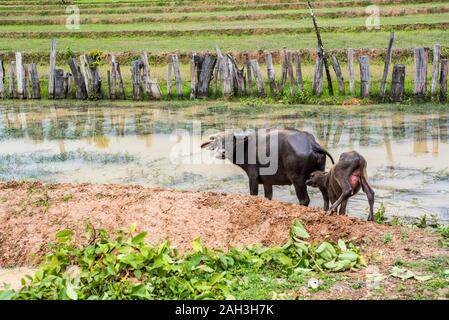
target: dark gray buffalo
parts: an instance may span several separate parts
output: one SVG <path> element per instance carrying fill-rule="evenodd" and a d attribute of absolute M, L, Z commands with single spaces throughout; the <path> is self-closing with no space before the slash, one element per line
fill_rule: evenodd
<path fill-rule="evenodd" d="M 294 185 L 297 197 L 300 204 L 307 206 L 310 201 L 307 191 L 306 181 L 312 172 L 318 170 L 323 171 L 326 164 L 326 154 L 334 162 L 330 154 L 319 145 L 312 134 L 307 132 L 289 128 L 283 129 L 268 129 L 258 130 L 257 133 L 251 132 L 240 133 L 232 132 L 224 132 L 211 136 L 209 141 L 202 143 L 201 148 L 207 148 L 215 151 L 216 158 L 229 160 L 243 169 L 249 177 L 249 187 L 251 195 L 258 195 L 258 185 L 263 183 L 265 197 L 272 200 L 272 185 Z"/>

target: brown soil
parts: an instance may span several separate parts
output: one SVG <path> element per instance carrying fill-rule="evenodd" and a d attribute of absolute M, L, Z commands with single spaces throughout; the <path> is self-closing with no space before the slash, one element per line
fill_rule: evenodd
<path fill-rule="evenodd" d="M 242 247 L 260 242 L 265 245 L 282 244 L 287 240 L 292 221 L 297 217 L 312 236 L 310 241 L 317 242 L 324 240 L 351 239 L 366 249 L 368 254 L 374 247 L 377 253 L 386 246 L 379 239 L 385 232 L 392 232 L 394 239 L 401 239 L 401 229 L 389 227 L 344 216 L 326 215 L 323 211 L 298 205 L 267 200 L 261 197 L 254 197 L 232 194 L 205 192 L 185 192 L 163 189 L 134 186 L 81 184 L 43 184 L 39 182 L 0 182 L 0 267 L 22 266 L 35 264 L 40 256 L 47 252 L 47 244 L 55 240 L 56 232 L 67 228 L 75 231 L 76 242 L 84 242 L 84 225 L 89 221 L 97 228 L 104 228 L 109 231 L 128 229 L 132 223 L 136 223 L 139 230 L 148 231 L 147 241 L 153 243 L 168 239 L 182 251 L 189 250 L 191 242 L 197 237 L 201 237 L 208 247 L 227 249 L 232 246 Z M 429 243 L 435 240 L 431 235 L 423 231 L 418 231 L 409 236 L 406 246 L 386 249 L 388 258 L 395 252 L 408 253 L 413 246 L 415 252 L 421 248 L 425 251 L 431 249 Z"/>

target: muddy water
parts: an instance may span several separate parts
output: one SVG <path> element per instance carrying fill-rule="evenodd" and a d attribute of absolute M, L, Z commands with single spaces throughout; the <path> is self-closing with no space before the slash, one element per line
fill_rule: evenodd
<path fill-rule="evenodd" d="M 126 183 L 186 189 L 248 193 L 247 179 L 242 170 L 226 161 L 216 160 L 210 151 L 200 149 L 199 142 L 214 130 L 259 128 L 287 126 L 309 131 L 337 158 L 341 152 L 356 149 L 366 157 L 371 184 L 376 192 L 376 209 L 383 203 L 389 216 L 412 217 L 434 214 L 440 221 L 447 222 L 449 218 L 449 138 L 448 134 L 449 114 L 434 112 L 423 114 L 409 114 L 405 112 L 359 113 L 352 112 L 336 113 L 303 114 L 291 109 L 253 113 L 238 112 L 225 106 L 216 105 L 209 107 L 193 107 L 174 111 L 145 108 L 71 107 L 46 108 L 16 107 L 0 107 L 0 180 L 35 179 L 54 182 Z M 348 213 L 360 217 L 366 217 L 368 205 L 364 194 L 360 193 L 349 202 Z M 274 188 L 274 200 L 297 202 L 293 187 L 282 186 Z M 321 196 L 313 189 L 309 189 L 313 206 L 322 206 Z"/>

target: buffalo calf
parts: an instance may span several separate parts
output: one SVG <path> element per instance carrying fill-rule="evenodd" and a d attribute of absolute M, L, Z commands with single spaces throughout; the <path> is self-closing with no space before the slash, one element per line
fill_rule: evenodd
<path fill-rule="evenodd" d="M 306 184 L 312 187 L 319 188 L 323 195 L 324 201 L 324 209 L 329 212 L 336 212 L 339 206 L 339 214 L 345 215 L 346 211 L 347 202 L 349 198 L 359 192 L 361 187 L 366 194 L 368 199 L 370 209 L 368 218 L 368 222 L 373 220 L 374 192 L 368 183 L 367 168 L 367 163 L 364 157 L 355 151 L 342 153 L 337 163 L 332 167 L 328 173 L 321 171 L 316 171 L 312 173 Z M 333 204 L 329 209 L 329 200 Z M 327 200 L 324 195 L 327 194 Z"/>

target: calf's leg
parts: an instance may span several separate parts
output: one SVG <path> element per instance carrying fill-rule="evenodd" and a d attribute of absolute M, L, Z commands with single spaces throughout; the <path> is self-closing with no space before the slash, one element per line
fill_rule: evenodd
<path fill-rule="evenodd" d="M 250 195 L 258 196 L 258 193 L 259 186 L 257 178 L 251 178 L 250 176 L 249 183 Z"/>
<path fill-rule="evenodd" d="M 362 188 L 365 193 L 366 193 L 368 199 L 370 210 L 369 208 L 369 212 L 368 221 L 373 221 L 373 216 L 374 198 L 375 194 L 373 190 L 369 185 L 365 176 L 362 176 L 361 179 Z"/>
<path fill-rule="evenodd" d="M 339 214 L 341 215 L 345 215 L 346 213 L 346 209 L 348 200 L 344 200 L 341 204 L 339 210 Z"/>

